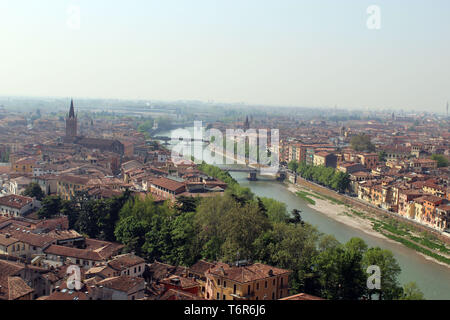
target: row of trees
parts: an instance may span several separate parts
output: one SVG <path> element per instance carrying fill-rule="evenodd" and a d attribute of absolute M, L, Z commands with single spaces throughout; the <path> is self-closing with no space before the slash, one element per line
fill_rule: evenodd
<path fill-rule="evenodd" d="M 180 197 L 174 205 L 168 202 L 158 206 L 150 196 L 143 198 L 138 196 L 132 197 L 128 191 L 121 196 L 103 200 L 90 199 L 86 193 L 78 192 L 72 201 L 65 201 L 53 195 L 43 198 L 39 216 L 48 218 L 61 214 L 68 215 L 70 227 L 89 237 L 124 243 L 127 252 L 134 252 L 150 261 L 157 260 L 172 264 L 189 266 L 201 259 L 216 260 L 231 262 L 242 259 L 248 259 L 291 270 L 290 286 L 293 292 L 304 292 L 330 299 L 351 299 L 370 298 L 376 295 L 383 299 L 419 298 L 421 294 L 413 283 L 403 289 L 398 282 L 400 269 L 391 252 L 377 248 L 368 248 L 362 239 L 355 238 L 342 245 L 332 236 L 322 234 L 313 226 L 303 221 L 299 211 L 295 210 L 289 214 L 285 205 L 273 199 L 256 197 L 248 190 L 244 192 L 232 178 L 215 172 L 234 187 L 226 191 L 224 195 L 211 198 L 193 198 Z M 368 265 L 378 265 L 381 270 L 381 290 L 368 290 L 366 283 L 368 275 L 366 271 Z"/>
<path fill-rule="evenodd" d="M 67 216 L 69 221 L 69 228 L 74 229 L 80 233 L 89 237 L 109 241 L 117 241 L 114 233 L 116 224 L 119 219 L 119 213 L 124 205 L 130 198 L 130 192 L 125 192 L 120 196 L 115 197 L 108 199 L 92 199 L 86 192 L 82 191 L 76 193 L 72 200 L 64 200 L 57 196 L 48 196 L 44 198 L 41 203 L 41 207 L 38 212 L 38 217 L 42 219 L 48 219 L 56 216 L 63 215 Z"/>
<path fill-rule="evenodd" d="M 227 191 L 224 195 L 211 198 L 179 198 L 175 205 L 156 205 L 150 197 L 130 199 L 121 210 L 115 232 L 116 239 L 125 244 L 128 251 L 132 251 L 151 261 L 157 260 L 176 265 L 191 265 L 200 259 L 232 262 L 242 259 L 248 259 L 291 270 L 290 286 L 293 292 L 304 292 L 330 299 L 359 299 L 377 296 L 383 299 L 399 299 L 421 294 L 414 285 L 410 285 L 407 296 L 397 280 L 401 269 L 390 251 L 377 248 L 368 248 L 362 239 L 355 238 L 342 245 L 332 236 L 322 234 L 313 226 L 303 221 L 300 212 L 296 210 L 289 214 L 285 205 L 272 199 L 255 197 L 252 193 L 249 198 L 237 195 L 231 191 Z M 381 290 L 367 290 L 367 270 L 371 264 L 381 267 Z"/>
<path fill-rule="evenodd" d="M 313 181 L 319 184 L 340 192 L 344 192 L 348 187 L 350 183 L 350 179 L 348 174 L 342 172 L 330 167 L 319 166 L 309 165 L 304 162 L 300 163 L 294 160 L 288 164 L 288 168 L 293 171 L 297 172 L 301 177 L 307 180 Z"/>

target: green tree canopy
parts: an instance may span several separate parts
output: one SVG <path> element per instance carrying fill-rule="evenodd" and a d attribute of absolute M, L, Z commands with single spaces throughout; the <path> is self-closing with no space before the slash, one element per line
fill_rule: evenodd
<path fill-rule="evenodd" d="M 296 160 L 292 160 L 292 161 L 288 163 L 288 167 L 291 171 L 296 172 L 299 166 L 299 164 Z"/>
<path fill-rule="evenodd" d="M 374 265 L 379 267 L 381 272 L 381 289 L 376 289 L 368 290 L 368 295 L 371 299 L 374 295 L 378 295 L 380 299 L 389 300 L 398 299 L 402 293 L 402 288 L 399 283 L 398 279 L 401 269 L 391 251 L 382 249 L 378 247 L 367 249 L 363 259 L 363 265 L 366 270 L 370 266 Z"/>
<path fill-rule="evenodd" d="M 423 293 L 422 293 L 415 282 L 408 282 L 410 283 L 406 283 L 403 287 L 403 293 L 401 297 L 400 296 L 400 300 L 425 300 Z"/>
<path fill-rule="evenodd" d="M 39 184 L 32 182 L 26 187 L 22 194 L 29 197 L 35 198 L 40 201 L 45 197 L 45 195 L 40 186 L 39 185 Z"/>
<path fill-rule="evenodd" d="M 437 162 L 438 167 L 447 167 L 449 166 L 449 162 L 448 158 L 443 155 L 439 154 L 433 154 L 431 157 L 432 160 L 436 160 Z"/>
<path fill-rule="evenodd" d="M 361 135 L 356 135 L 351 138 L 350 143 L 352 147 L 355 151 L 364 151 L 371 152 L 375 151 L 375 147 L 372 143 L 369 136 L 368 136 L 364 134 L 359 134 Z"/>

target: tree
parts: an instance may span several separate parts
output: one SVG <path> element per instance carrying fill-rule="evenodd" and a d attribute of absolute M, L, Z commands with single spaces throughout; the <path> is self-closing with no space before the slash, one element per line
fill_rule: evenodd
<path fill-rule="evenodd" d="M 197 206 L 199 201 L 199 198 L 180 196 L 182 197 L 178 197 L 176 202 L 177 206 L 177 210 L 182 213 L 193 212 L 195 212 Z"/>
<path fill-rule="evenodd" d="M 386 161 L 387 153 L 383 150 L 384 151 L 380 151 L 378 154 L 378 161 L 380 162 L 384 162 Z"/>
<path fill-rule="evenodd" d="M 62 205 L 61 198 L 58 196 L 48 196 L 43 199 L 43 200 L 41 204 L 41 207 L 38 211 L 38 217 L 41 219 L 47 219 L 57 215 L 60 214 L 61 208 L 61 203 Z"/>
<path fill-rule="evenodd" d="M 284 221 L 288 218 L 289 218 L 286 205 L 283 203 L 270 198 L 264 197 L 260 198 L 259 198 L 263 205 L 266 210 L 267 216 L 271 222 L 280 222 Z"/>
<path fill-rule="evenodd" d="M 449 166 L 449 162 L 448 157 L 447 159 L 444 155 L 438 154 L 433 154 L 431 157 L 432 160 L 436 160 L 437 162 L 437 166 L 440 167 L 447 167 Z"/>
<path fill-rule="evenodd" d="M 304 225 L 305 222 L 303 220 L 301 216 L 301 211 L 297 209 L 293 209 L 291 213 L 291 216 L 293 216 L 284 220 L 288 223 L 299 224 Z"/>
<path fill-rule="evenodd" d="M 0 160 L 0 162 L 7 163 L 5 162 L 9 162 L 10 153 L 11 152 L 7 150 L 7 151 L 1 153 Z"/>
<path fill-rule="evenodd" d="M 261 207 L 261 202 L 250 200 L 244 201 L 229 194 L 225 194 L 224 196 L 212 198 L 207 198 L 203 199 L 197 209 L 196 221 L 199 231 L 199 237 L 201 242 L 206 244 L 203 248 L 203 254 L 212 259 L 217 259 L 221 258 L 225 261 L 232 261 L 236 260 L 238 251 L 240 258 L 253 258 L 254 252 L 253 247 L 253 243 L 258 236 L 270 227 L 270 223 L 269 219 Z"/>
<path fill-rule="evenodd" d="M 125 245 L 125 251 L 130 252 L 135 252 L 136 255 L 140 256 L 144 255 L 142 249 L 145 243 L 145 239 L 146 231 L 148 228 L 148 224 L 144 221 L 140 220 L 134 216 L 127 216 L 120 220 L 117 224 L 115 230 L 115 236 L 117 240 L 121 243 Z"/>
<path fill-rule="evenodd" d="M 402 289 L 398 281 L 398 277 L 401 271 L 401 269 L 393 255 L 389 250 L 385 250 L 378 247 L 371 248 L 366 251 L 363 258 L 363 264 L 365 271 L 370 266 L 379 266 L 381 273 L 381 288 L 368 290 L 368 298 L 370 299 L 377 294 L 380 300 L 389 300 L 398 299 L 402 293 Z"/>
<path fill-rule="evenodd" d="M 314 181 L 320 184 L 333 189 L 340 192 L 344 192 L 348 187 L 350 183 L 350 179 L 348 174 L 341 172 L 330 167 L 308 165 L 303 161 L 299 166 L 297 170 L 301 177 L 307 180 Z"/>
<path fill-rule="evenodd" d="M 321 241 L 320 252 L 314 260 L 315 270 L 317 275 L 318 283 L 320 287 L 319 292 L 320 296 L 329 299 L 333 299 L 356 300 L 362 297 L 366 291 L 366 276 L 363 269 L 362 262 L 363 256 L 367 249 L 367 246 L 363 240 L 358 238 L 352 238 L 343 246 L 333 238 L 326 237 Z"/>
<path fill-rule="evenodd" d="M 362 297 L 366 291 L 366 282 L 367 276 L 363 269 L 362 260 L 364 255 L 367 250 L 367 245 L 361 238 L 352 238 L 344 245 L 344 253 L 341 266 L 340 267 L 342 284 L 340 292 L 340 298 L 347 300 L 356 300 Z"/>
<path fill-rule="evenodd" d="M 39 185 L 39 184 L 33 182 L 29 184 L 23 192 L 22 195 L 30 197 L 35 198 L 40 201 L 45 197 L 45 195 L 40 186 Z"/>
<path fill-rule="evenodd" d="M 93 200 L 90 200 L 81 208 L 75 226 L 76 230 L 86 235 L 91 238 L 100 238 L 102 222 L 102 220 L 108 213 L 108 209 L 105 200 L 101 200 L 97 201 Z"/>
<path fill-rule="evenodd" d="M 265 231 L 256 239 L 254 247 L 255 255 L 264 263 L 293 271 L 290 278 L 290 286 L 293 292 L 304 292 L 313 293 L 314 284 L 313 260 L 317 253 L 317 244 L 320 234 L 316 228 L 308 224 L 303 225 L 297 224 L 274 223 L 271 229 Z"/>
<path fill-rule="evenodd" d="M 352 147 L 355 151 L 367 151 L 371 152 L 375 151 L 375 147 L 372 143 L 369 136 L 368 136 L 364 134 L 359 134 L 361 135 L 356 135 L 351 138 L 350 143 Z"/>
<path fill-rule="evenodd" d="M 195 212 L 186 212 L 176 217 L 172 224 L 171 235 L 172 241 L 174 248 L 172 251 L 171 263 L 178 265 L 184 265 L 191 266 L 201 258 L 201 246 L 197 237 L 198 233 L 198 229 L 195 223 Z"/>
<path fill-rule="evenodd" d="M 68 217 L 69 227 L 70 229 L 74 229 L 79 216 L 79 207 L 72 201 L 65 200 L 61 200 L 60 205 L 60 211 L 59 209 L 60 214 Z"/>
<path fill-rule="evenodd" d="M 340 192 L 344 192 L 348 187 L 350 183 L 350 179 L 348 174 L 338 171 L 336 171 L 331 180 L 331 188 L 335 190 Z"/>
<path fill-rule="evenodd" d="M 299 166 L 299 164 L 296 160 L 292 160 L 292 161 L 288 163 L 288 167 L 291 171 L 296 172 Z"/>
<path fill-rule="evenodd" d="M 224 241 L 222 248 L 223 260 L 227 262 L 234 262 L 236 258 L 253 259 L 254 257 L 254 248 L 253 243 L 259 235 L 270 228 L 269 218 L 261 212 L 257 204 L 253 202 L 248 202 L 242 207 L 235 205 L 222 217 L 220 227 L 223 234 Z M 237 257 L 237 252 L 240 255 Z"/>
<path fill-rule="evenodd" d="M 423 294 L 415 282 L 411 282 L 406 284 L 403 286 L 403 293 L 401 297 L 400 296 L 400 300 L 425 300 Z"/>
<path fill-rule="evenodd" d="M 119 219 L 120 211 L 124 205 L 130 198 L 131 193 L 127 189 L 122 195 L 111 198 L 106 201 L 107 210 L 107 214 L 102 218 L 100 227 L 101 231 L 101 235 L 100 236 L 102 240 L 111 241 L 116 241 L 114 233 L 116 225 Z"/>

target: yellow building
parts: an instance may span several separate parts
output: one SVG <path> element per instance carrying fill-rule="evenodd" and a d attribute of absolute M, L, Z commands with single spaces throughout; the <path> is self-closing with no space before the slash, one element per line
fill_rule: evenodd
<path fill-rule="evenodd" d="M 414 219 L 420 222 L 423 220 L 424 208 L 423 201 L 423 197 L 421 197 L 414 200 Z"/>
<path fill-rule="evenodd" d="M 57 195 L 61 197 L 62 199 L 67 200 L 71 200 L 77 191 L 80 191 L 86 188 L 87 183 L 90 182 L 88 178 L 72 175 L 65 175 L 67 176 L 62 176 L 58 178 L 57 187 Z"/>
<path fill-rule="evenodd" d="M 11 166 L 14 172 L 19 173 L 31 173 L 33 172 L 33 168 L 36 164 L 36 160 L 28 157 L 29 158 L 22 158 L 17 160 L 13 159 L 9 160 L 11 161 Z"/>
<path fill-rule="evenodd" d="M 32 246 L 28 243 L 19 240 L 8 234 L 0 234 L 0 254 L 3 255 L 18 257 L 24 258 L 27 257 L 31 257 L 32 250 Z"/>
<path fill-rule="evenodd" d="M 216 263 L 214 268 L 209 269 L 206 273 L 206 287 L 205 298 L 211 300 L 276 300 L 288 296 L 288 281 L 291 271 L 270 266 L 258 263 L 252 264 L 242 264 L 231 265 L 223 263 Z"/>
<path fill-rule="evenodd" d="M 14 252 L 15 254 L 17 250 L 21 250 L 22 248 L 22 243 L 20 243 L 18 239 L 13 238 L 9 235 L 0 234 L 0 254 L 3 255 L 13 255 Z"/>
<path fill-rule="evenodd" d="M 440 197 L 445 198 L 446 192 L 446 188 L 442 186 L 440 186 L 434 183 L 430 182 L 425 182 L 422 188 L 425 193 Z"/>

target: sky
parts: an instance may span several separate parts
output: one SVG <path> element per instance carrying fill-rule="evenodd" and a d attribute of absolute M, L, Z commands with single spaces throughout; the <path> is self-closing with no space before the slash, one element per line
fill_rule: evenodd
<path fill-rule="evenodd" d="M 387 108 L 444 112 L 446 102 L 450 100 L 450 1 L 442 0 L 177 0 L 0 0 L 0 95 L 167 100 L 193 100 L 271 105 L 376 109 Z M 380 20 L 366 9 L 375 4 L 380 10 Z M 379 22 L 380 29 L 368 28 L 368 19 Z"/>

